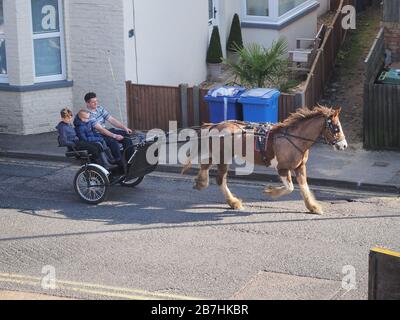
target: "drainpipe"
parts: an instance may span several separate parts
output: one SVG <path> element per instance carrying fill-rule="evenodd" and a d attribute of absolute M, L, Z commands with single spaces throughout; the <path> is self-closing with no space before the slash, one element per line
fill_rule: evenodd
<path fill-rule="evenodd" d="M 136 77 L 136 83 L 139 84 L 138 62 L 137 44 L 136 27 L 136 17 L 135 4 L 135 0 L 132 0 L 133 16 L 133 28 L 130 32 L 130 37 L 134 37 L 135 55 L 135 59 Z"/>

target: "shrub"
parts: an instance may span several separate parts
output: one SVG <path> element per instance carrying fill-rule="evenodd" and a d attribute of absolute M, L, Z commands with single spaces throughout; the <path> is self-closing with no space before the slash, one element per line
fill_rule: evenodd
<path fill-rule="evenodd" d="M 241 32 L 240 20 L 238 14 L 235 14 L 233 18 L 230 32 L 229 37 L 227 43 L 227 50 L 233 52 L 239 51 L 237 50 L 243 48 L 242 30 Z"/>
<path fill-rule="evenodd" d="M 211 37 L 209 46 L 208 48 L 206 62 L 215 64 L 217 63 L 221 63 L 223 59 L 222 47 L 221 44 L 219 30 L 217 26 L 214 26 L 213 29 Z"/>

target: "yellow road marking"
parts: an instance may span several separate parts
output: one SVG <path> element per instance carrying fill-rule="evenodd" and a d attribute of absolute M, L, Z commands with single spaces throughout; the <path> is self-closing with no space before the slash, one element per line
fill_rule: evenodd
<path fill-rule="evenodd" d="M 400 253 L 398 252 L 392 251 L 387 249 L 379 248 L 373 248 L 371 251 L 378 253 L 385 254 L 385 255 L 389 255 L 391 256 L 400 258 Z"/>
<path fill-rule="evenodd" d="M 200 300 L 199 298 L 177 295 L 150 292 L 142 290 L 123 288 L 94 284 L 79 282 L 56 280 L 56 286 L 63 289 L 87 293 L 104 296 L 119 298 L 139 300 L 151 299 L 152 300 L 163 299 L 186 300 Z M 41 285 L 42 278 L 22 275 L 5 273 L 0 273 L 0 282 L 7 282 L 37 286 Z"/>

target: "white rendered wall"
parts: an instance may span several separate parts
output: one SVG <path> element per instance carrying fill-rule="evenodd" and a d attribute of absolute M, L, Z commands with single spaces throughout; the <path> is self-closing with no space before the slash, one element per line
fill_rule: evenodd
<path fill-rule="evenodd" d="M 85 93 L 92 91 L 97 93 L 99 103 L 109 110 L 115 118 L 119 119 L 126 123 L 127 119 L 126 110 L 125 79 L 125 39 L 128 35 L 124 33 L 125 29 L 124 18 L 124 0 L 69 0 L 64 3 L 68 8 L 68 18 L 66 22 L 69 52 L 69 61 L 71 73 L 71 77 L 74 82 L 73 91 L 74 108 L 75 112 L 86 105 L 83 99 Z"/>
<path fill-rule="evenodd" d="M 245 38 L 245 44 L 254 43 L 258 43 L 267 48 L 271 47 L 272 43 L 280 37 L 287 38 L 289 50 L 293 50 L 296 46 L 296 38 L 312 38 L 316 35 L 317 31 L 317 12 L 316 10 L 312 12 L 284 28 L 280 30 L 265 29 L 251 28 L 246 28 L 242 29 L 244 40 Z"/>
<path fill-rule="evenodd" d="M 138 56 L 137 55 L 138 82 L 142 84 L 167 85 L 175 86 L 181 83 L 192 85 L 198 84 L 206 79 L 206 54 L 208 42 L 208 1 L 202 0 L 168 0 L 135 0 L 135 8 L 136 40 Z M 135 75 L 127 75 L 128 78 L 135 79 Z"/>
<path fill-rule="evenodd" d="M 330 10 L 330 0 L 319 0 L 320 6 L 318 10 L 318 16 L 320 16 L 324 14 L 328 11 Z"/>

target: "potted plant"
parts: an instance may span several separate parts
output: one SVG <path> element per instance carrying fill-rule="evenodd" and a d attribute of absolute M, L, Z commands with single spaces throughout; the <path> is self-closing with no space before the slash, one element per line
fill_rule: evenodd
<path fill-rule="evenodd" d="M 239 60 L 237 63 L 227 60 L 224 62 L 229 66 L 230 66 L 235 76 L 240 79 L 241 85 L 249 87 L 257 87 L 262 88 L 266 83 L 275 84 L 284 76 L 285 71 L 287 68 L 287 61 L 284 57 L 287 51 L 287 41 L 282 38 L 272 43 L 270 48 L 267 49 L 258 44 L 251 44 L 238 50 Z"/>
<path fill-rule="evenodd" d="M 223 55 L 218 26 L 214 26 L 211 37 L 209 46 L 208 48 L 206 61 L 208 66 L 208 71 L 209 77 L 211 81 L 217 81 L 221 74 Z"/>
<path fill-rule="evenodd" d="M 240 21 L 238 14 L 235 14 L 233 18 L 230 32 L 227 43 L 227 47 L 228 59 L 235 63 L 239 62 L 238 61 L 239 56 L 238 51 L 243 48 L 243 41 L 241 28 Z"/>

